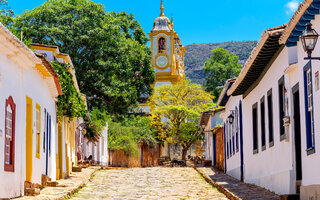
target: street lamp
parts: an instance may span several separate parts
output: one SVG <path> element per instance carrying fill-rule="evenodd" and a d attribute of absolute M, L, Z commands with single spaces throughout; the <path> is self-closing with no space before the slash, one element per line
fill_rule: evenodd
<path fill-rule="evenodd" d="M 204 130 L 206 128 L 206 124 L 205 121 L 202 121 L 201 126 L 202 129 Z"/>
<path fill-rule="evenodd" d="M 319 36 L 317 32 L 313 29 L 311 24 L 307 24 L 307 25 L 306 29 L 301 37 L 302 44 L 305 52 L 307 52 L 308 55 L 309 56 L 303 59 L 310 60 L 320 60 L 320 57 L 311 57 L 311 55 L 313 51 L 314 50 Z"/>

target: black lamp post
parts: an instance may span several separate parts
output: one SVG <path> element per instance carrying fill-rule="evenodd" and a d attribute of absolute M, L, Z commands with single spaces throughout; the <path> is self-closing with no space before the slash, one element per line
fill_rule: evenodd
<path fill-rule="evenodd" d="M 302 44 L 305 52 L 307 52 L 308 55 L 309 56 L 303 59 L 310 60 L 320 60 L 320 57 L 313 57 L 311 56 L 313 51 L 314 50 L 319 36 L 317 32 L 313 29 L 311 24 L 307 24 L 307 25 L 306 29 L 301 37 Z"/>

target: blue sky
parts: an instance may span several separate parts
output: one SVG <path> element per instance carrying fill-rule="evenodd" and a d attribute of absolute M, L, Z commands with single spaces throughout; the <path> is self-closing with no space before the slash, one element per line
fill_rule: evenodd
<path fill-rule="evenodd" d="M 289 22 L 289 20 L 299 4 L 299 0 L 164 0 L 165 15 L 170 18 L 172 13 L 174 18 L 175 29 L 179 35 L 184 45 L 196 43 L 210 43 L 232 41 L 258 40 L 263 30 L 272 27 L 284 24 Z M 160 0 L 94 0 L 95 2 L 104 4 L 107 11 L 126 11 L 133 14 L 143 27 L 147 34 L 152 28 L 154 20 L 160 13 Z M 18 15 L 25 10 L 30 9 L 42 4 L 46 0 L 9 0 L 9 5 Z"/>

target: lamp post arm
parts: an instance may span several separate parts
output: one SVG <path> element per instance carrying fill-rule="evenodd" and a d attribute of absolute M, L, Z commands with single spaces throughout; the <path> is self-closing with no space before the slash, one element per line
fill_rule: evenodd
<path fill-rule="evenodd" d="M 305 57 L 304 60 L 320 60 L 320 57 Z"/>

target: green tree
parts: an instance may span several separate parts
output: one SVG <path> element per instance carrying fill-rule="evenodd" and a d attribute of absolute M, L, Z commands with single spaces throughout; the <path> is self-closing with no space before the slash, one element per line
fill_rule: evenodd
<path fill-rule="evenodd" d="M 111 114 L 115 113 L 119 114 L 127 112 L 130 107 L 137 104 L 137 99 L 143 94 L 152 94 L 152 89 L 151 85 L 154 81 L 154 71 L 151 65 L 151 53 L 150 48 L 145 45 L 147 41 L 146 36 L 138 22 L 134 19 L 133 15 L 129 15 L 124 12 L 120 13 L 106 13 L 103 5 L 95 3 L 89 0 L 47 0 L 44 4 L 32 10 L 26 11 L 22 14 L 15 17 L 13 24 L 15 30 L 23 32 L 25 37 L 36 43 L 39 43 L 59 46 L 61 51 L 69 54 L 75 67 L 77 79 L 82 92 L 87 95 L 89 109 L 96 108 L 106 111 Z"/>
<path fill-rule="evenodd" d="M 6 0 L 0 0 L 0 21 L 3 25 L 8 26 L 10 26 L 12 24 L 13 20 L 14 12 L 8 5 L 8 1 Z"/>
<path fill-rule="evenodd" d="M 126 117 L 120 121 L 115 121 L 111 120 L 109 121 L 108 144 L 109 149 L 116 150 L 123 150 L 126 154 L 135 156 L 138 152 L 138 143 L 142 142 L 150 146 L 153 146 L 159 142 L 156 140 L 155 129 L 151 126 L 151 122 L 148 117 L 136 116 L 138 117 L 132 116 L 128 116 L 130 117 Z"/>
<path fill-rule="evenodd" d="M 204 71 L 207 77 L 206 78 L 206 82 L 205 86 L 207 91 L 212 93 L 215 97 L 214 101 L 218 101 L 217 100 L 222 89 L 217 89 L 217 87 L 222 86 L 223 86 L 228 79 L 237 77 L 241 70 L 242 66 L 238 63 L 239 61 L 239 57 L 238 57 L 233 54 L 229 54 L 227 50 L 221 48 L 217 48 L 217 49 L 212 50 L 212 54 L 209 60 L 205 62 Z"/>
<path fill-rule="evenodd" d="M 209 108 L 212 104 L 212 96 L 201 88 L 201 86 L 197 84 L 192 84 L 186 81 L 172 85 L 167 85 L 155 88 L 155 92 L 151 98 L 149 103 L 152 108 L 153 120 L 152 124 L 159 135 L 160 132 L 160 139 L 168 143 L 177 143 L 181 145 L 182 149 L 182 159 L 185 160 L 187 151 L 194 142 L 200 137 L 198 128 L 196 126 L 200 116 L 201 111 Z M 163 124 L 159 122 L 159 116 L 167 120 L 162 120 Z M 162 126 L 166 128 L 166 132 L 161 130 Z"/>

